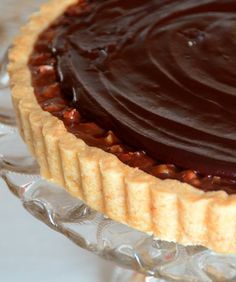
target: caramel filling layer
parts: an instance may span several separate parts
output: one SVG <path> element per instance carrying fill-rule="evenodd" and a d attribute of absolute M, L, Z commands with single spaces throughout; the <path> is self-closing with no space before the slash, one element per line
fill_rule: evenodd
<path fill-rule="evenodd" d="M 40 36 L 29 62 L 32 73 L 32 80 L 36 95 L 41 106 L 63 120 L 68 130 L 84 140 L 90 145 L 96 146 L 115 154 L 125 163 L 161 178 L 174 178 L 191 184 L 203 190 L 223 190 L 234 194 L 236 186 L 236 51 L 236 5 L 235 1 L 202 1 L 188 0 L 180 1 L 156 0 L 144 1 L 136 0 L 132 1 L 114 0 L 100 1 L 84 1 L 70 8 Z"/>

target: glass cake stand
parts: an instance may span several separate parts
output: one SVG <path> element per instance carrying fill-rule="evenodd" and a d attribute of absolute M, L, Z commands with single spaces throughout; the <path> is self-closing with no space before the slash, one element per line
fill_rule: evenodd
<path fill-rule="evenodd" d="M 161 241 L 148 235 L 116 222 L 93 210 L 81 201 L 71 196 L 63 189 L 42 179 L 39 175 L 39 169 L 35 160 L 31 157 L 16 128 L 15 119 L 10 99 L 10 92 L 8 86 L 8 76 L 6 72 L 7 59 L 5 54 L 0 63 L 0 175 L 5 181 L 10 191 L 17 196 L 26 210 L 54 230 L 63 234 L 77 245 L 102 257 L 116 262 L 118 266 L 114 271 L 113 282 L 127 282 L 188 281 L 202 281 L 206 282 L 217 281 L 236 281 L 236 255 L 221 255 L 199 246 L 191 246 L 185 247 L 178 244 Z M 29 1 L 33 7 L 38 6 L 41 1 Z"/>

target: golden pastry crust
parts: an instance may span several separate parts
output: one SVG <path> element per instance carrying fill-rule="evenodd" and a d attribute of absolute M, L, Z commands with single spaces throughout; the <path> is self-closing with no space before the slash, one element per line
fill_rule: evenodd
<path fill-rule="evenodd" d="M 19 37 L 15 40 L 14 45 L 9 54 L 10 63 L 9 68 L 13 102 L 20 131 L 32 154 L 36 157 L 41 169 L 41 175 L 48 180 L 55 182 L 64 187 L 73 195 L 85 201 L 88 205 L 115 220 L 126 224 L 164 240 L 176 242 L 186 245 L 202 245 L 221 253 L 236 253 L 236 195 L 229 195 L 223 191 L 206 193 L 187 184 L 174 180 L 161 180 L 146 173 L 136 168 L 132 168 L 124 164 L 116 157 L 97 148 L 88 146 L 84 142 L 68 132 L 61 121 L 47 112 L 43 111 L 37 103 L 31 83 L 31 74 L 27 64 L 35 42 L 39 34 L 70 5 L 79 1 L 77 0 L 61 0 L 59 5 L 57 0 L 51 0 L 48 4 L 43 5 L 39 13 L 33 15 L 28 24 L 23 28 Z"/>

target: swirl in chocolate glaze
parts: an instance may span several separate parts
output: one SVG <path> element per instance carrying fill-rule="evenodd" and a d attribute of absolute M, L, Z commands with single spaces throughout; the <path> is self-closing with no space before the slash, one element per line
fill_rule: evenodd
<path fill-rule="evenodd" d="M 96 0 L 84 7 L 80 15 L 67 23 L 54 40 L 53 46 L 58 62 L 58 70 L 65 92 L 83 115 L 90 117 L 103 127 L 110 129 L 128 144 L 144 150 L 152 157 L 187 168 L 191 168 L 201 173 L 221 176 L 236 179 L 236 1 L 196 0 L 175 1 L 171 0 L 152 0 L 148 1 L 138 0 L 129 1 L 117 0 L 100 1 Z"/>

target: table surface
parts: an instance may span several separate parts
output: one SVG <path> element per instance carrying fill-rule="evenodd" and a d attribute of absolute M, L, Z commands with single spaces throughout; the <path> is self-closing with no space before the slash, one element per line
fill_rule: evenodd
<path fill-rule="evenodd" d="M 50 282 L 54 281 L 61 282 L 106 282 L 110 281 L 113 264 L 105 261 L 90 253 L 80 248 L 61 235 L 50 229 L 45 225 L 35 219 L 24 210 L 19 199 L 14 196 L 8 191 L 4 182 L 0 178 L 0 281 L 15 282 L 26 282 L 30 281 L 39 282 Z M 2 56 L 6 48 L 10 43 L 13 37 L 17 32 L 19 28 L 19 23 L 24 21 L 28 13 L 33 9 L 37 8 L 43 0 L 0 0 L 0 57 Z"/>

